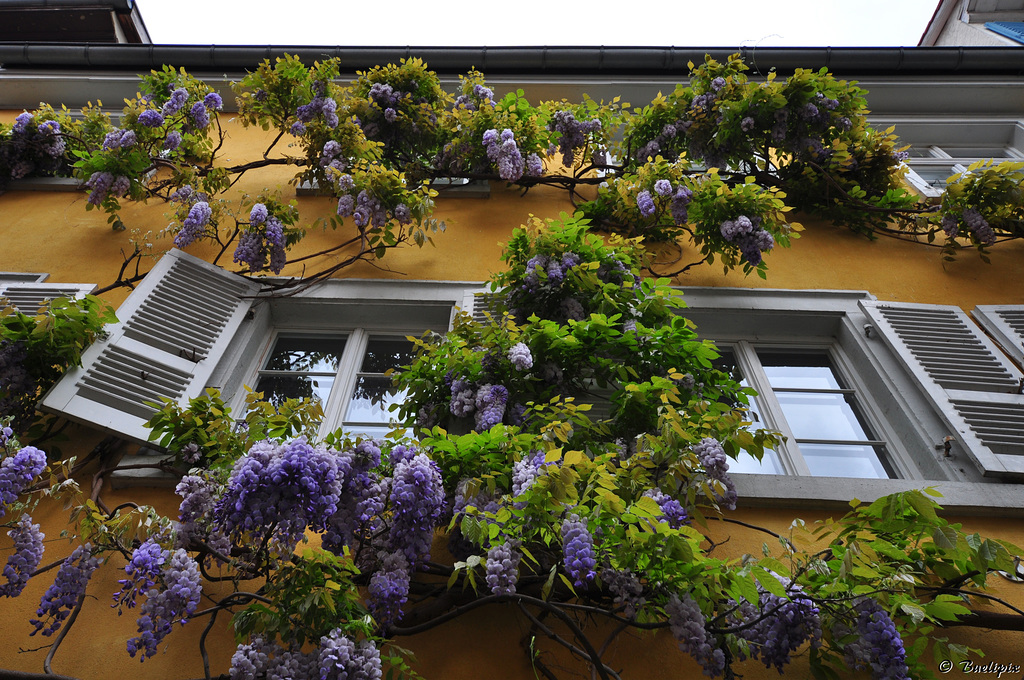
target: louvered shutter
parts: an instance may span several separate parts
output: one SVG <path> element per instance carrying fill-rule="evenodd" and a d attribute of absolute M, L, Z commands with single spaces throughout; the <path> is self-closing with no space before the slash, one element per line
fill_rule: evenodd
<path fill-rule="evenodd" d="M 147 402 L 159 403 L 162 397 L 185 403 L 202 392 L 221 355 L 246 317 L 257 285 L 178 250 L 172 250 L 163 257 L 118 310 L 119 323 L 107 328 L 107 337 L 94 343 L 83 356 L 83 366 L 68 373 L 43 399 L 41 408 L 140 442 L 147 441 L 148 429 L 143 426 L 155 411 Z"/>
<path fill-rule="evenodd" d="M 984 23 L 986 28 L 1017 42 L 1024 44 L 1024 22 L 1016 21 L 996 21 Z"/>
<path fill-rule="evenodd" d="M 947 434 L 953 434 L 973 457 L 985 476 L 1024 477 L 1024 396 L 1020 392 L 1024 376 L 970 320 L 959 307 L 862 301 L 861 306 L 883 339 L 900 359 L 923 391 L 933 402 L 955 432 L 936 434 L 936 444 Z"/>
<path fill-rule="evenodd" d="M 487 291 L 473 292 L 473 305 L 471 310 L 467 310 L 471 315 L 474 321 L 481 324 L 488 324 L 488 314 L 494 321 L 500 321 L 496 316 L 498 312 L 498 307 L 500 303 L 500 293 Z"/>
<path fill-rule="evenodd" d="M 1002 349 L 1017 363 L 1018 367 L 1024 367 L 1024 305 L 986 305 L 976 307 L 972 312 L 972 316 L 976 319 Z"/>
<path fill-rule="evenodd" d="M 97 288 L 94 284 L 69 284 L 55 283 L 51 284 L 39 283 L 6 283 L 0 282 L 0 298 L 4 298 L 22 313 L 29 315 L 35 315 L 43 304 L 57 297 L 78 298 L 83 297 Z"/>

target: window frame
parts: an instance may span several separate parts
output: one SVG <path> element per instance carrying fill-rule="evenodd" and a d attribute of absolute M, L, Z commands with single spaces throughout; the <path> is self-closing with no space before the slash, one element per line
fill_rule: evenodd
<path fill-rule="evenodd" d="M 927 388 L 908 371 L 900 354 L 884 337 L 884 329 L 878 328 L 865 310 L 881 303 L 865 291 L 791 290 L 681 287 L 686 308 L 679 312 L 694 321 L 699 336 L 725 345 L 743 338 L 758 346 L 809 347 L 832 343 L 837 368 L 859 394 L 870 396 L 860 403 L 880 439 L 886 439 L 889 459 L 899 475 L 898 479 L 839 478 L 792 475 L 737 473 L 735 477 L 742 502 L 748 505 L 784 505 L 845 506 L 854 497 L 867 501 L 897 491 L 933 486 L 944 494 L 943 505 L 971 513 L 988 511 L 993 508 L 1019 507 L 1024 500 L 1024 485 L 1004 483 L 1006 479 L 987 477 L 980 472 L 961 432 L 956 430 L 945 411 L 936 406 Z M 942 308 L 936 305 L 919 305 L 928 308 Z M 971 330 L 983 336 L 980 327 Z"/>
<path fill-rule="evenodd" d="M 748 385 L 757 391 L 757 406 L 765 421 L 754 426 L 773 430 L 782 434 L 785 439 L 774 452 L 774 459 L 782 470 L 778 473 L 757 473 L 805 476 L 822 476 L 813 474 L 800 449 L 800 442 L 791 427 L 777 393 L 764 369 L 762 352 L 780 352 L 796 354 L 811 353 L 827 356 L 836 379 L 846 386 L 834 392 L 851 394 L 856 405 L 855 414 L 859 425 L 875 436 L 872 440 L 864 440 L 865 445 L 885 447 L 885 455 L 878 458 L 888 474 L 900 479 L 915 475 L 915 469 L 904 464 L 905 452 L 883 418 L 879 418 L 877 405 L 859 379 L 855 367 L 839 346 L 822 338 L 815 338 L 809 341 L 752 340 L 741 338 L 715 341 L 721 349 L 730 351 Z M 898 446 L 898 455 L 894 455 L 892 448 Z"/>
<path fill-rule="evenodd" d="M 940 198 L 945 189 L 930 182 L 917 171 L 938 166 L 950 166 L 949 176 L 966 172 L 970 165 L 980 160 L 1024 162 L 1024 119 L 976 116 L 971 118 L 902 116 L 873 117 L 869 120 L 876 129 L 884 129 L 892 125 L 902 144 L 910 144 L 913 149 L 926 149 L 930 155 L 909 158 L 904 164 L 907 169 L 905 180 L 915 191 L 928 198 Z M 979 147 L 1001 148 L 1006 152 L 1005 156 L 996 157 L 958 154 L 959 149 L 970 149 Z"/>
<path fill-rule="evenodd" d="M 370 336 L 419 337 L 428 331 L 448 332 L 458 309 L 472 311 L 474 293 L 480 290 L 482 284 L 475 282 L 400 281 L 346 279 L 328 281 L 289 297 L 263 300 L 254 310 L 253 323 L 233 340 L 232 346 L 219 364 L 210 383 L 222 391 L 234 412 L 239 413 L 245 409 L 245 385 L 255 389 L 261 371 L 280 336 L 305 337 L 345 335 L 346 342 L 330 396 L 324 406 L 324 417 L 320 430 L 321 436 L 342 427 Z"/>

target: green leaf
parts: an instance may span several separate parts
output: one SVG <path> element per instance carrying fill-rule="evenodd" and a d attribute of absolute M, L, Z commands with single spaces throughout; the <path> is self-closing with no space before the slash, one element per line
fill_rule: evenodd
<path fill-rule="evenodd" d="M 919 624 L 926 618 L 926 612 L 920 605 L 910 602 L 906 602 L 900 605 L 900 610 L 909 616 L 915 625 Z"/>
<path fill-rule="evenodd" d="M 906 498 L 910 505 L 923 517 L 933 523 L 940 521 L 936 514 L 933 502 L 928 499 L 918 490 L 907 491 Z"/>
<path fill-rule="evenodd" d="M 778 597 L 788 597 L 784 586 L 776 577 L 760 566 L 754 566 L 752 572 L 757 581 L 764 590 Z"/>

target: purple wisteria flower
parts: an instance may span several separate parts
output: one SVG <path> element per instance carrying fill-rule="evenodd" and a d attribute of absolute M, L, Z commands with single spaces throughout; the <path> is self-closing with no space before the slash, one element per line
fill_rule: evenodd
<path fill-rule="evenodd" d="M 7 532 L 13 542 L 13 553 L 9 555 L 2 573 L 6 583 L 0 584 L 0 597 L 18 597 L 27 584 L 32 573 L 38 566 L 44 552 L 43 543 L 44 536 L 39 530 L 39 524 L 32 524 L 32 518 L 27 514 L 23 514 L 13 528 Z"/>
<path fill-rule="evenodd" d="M 486 148 L 488 158 L 497 166 L 499 175 L 503 179 L 507 181 L 515 181 L 522 177 L 526 168 L 526 164 L 516 143 L 513 131 L 509 129 L 503 130 L 499 137 L 497 131 L 493 129 L 485 131 L 483 138 L 483 143 Z"/>
<path fill-rule="evenodd" d="M 419 453 L 410 459 L 399 462 L 394 469 L 389 500 L 394 514 L 389 534 L 389 543 L 392 549 L 401 551 L 409 562 L 411 569 L 429 559 L 433 532 L 444 504 L 444 491 L 440 473 L 436 465 L 423 453 Z"/>
<path fill-rule="evenodd" d="M 176 130 L 171 130 L 166 136 L 163 148 L 169 151 L 172 151 L 176 149 L 180 146 L 182 139 L 181 133 Z"/>
<path fill-rule="evenodd" d="M 713 438 L 707 437 L 692 448 L 702 465 L 708 478 L 718 482 L 724 488 L 724 492 L 715 492 L 715 501 L 730 510 L 734 510 L 736 506 L 737 495 L 734 483 L 727 473 L 729 466 L 727 456 L 720 442 Z"/>
<path fill-rule="evenodd" d="M 204 106 L 203 102 L 195 102 L 192 106 L 189 112 L 189 115 L 196 128 L 200 129 L 204 129 L 208 127 L 210 123 L 210 120 L 207 108 Z"/>
<path fill-rule="evenodd" d="M 410 584 L 409 563 L 402 551 L 395 551 L 382 556 L 380 568 L 373 575 L 367 588 L 369 608 L 378 624 L 385 628 L 399 621 L 402 615 L 402 608 L 407 601 Z"/>
<path fill-rule="evenodd" d="M 160 577 L 161 570 L 167 559 L 168 554 L 154 538 L 150 538 L 133 551 L 132 557 L 125 567 L 125 573 L 129 578 L 120 580 L 121 588 L 113 597 L 114 603 L 111 607 L 117 607 L 120 611 L 122 607 L 132 608 L 136 606 L 136 599 L 138 594 L 145 593 L 155 586 Z"/>
<path fill-rule="evenodd" d="M 561 530 L 563 545 L 563 561 L 568 577 L 574 581 L 574 585 L 579 587 L 592 581 L 596 575 L 593 537 L 588 529 L 585 521 L 581 520 L 578 515 L 573 514 L 568 516 L 562 525 Z"/>
<path fill-rule="evenodd" d="M 164 122 L 164 117 L 161 112 L 153 109 L 147 109 L 139 114 L 138 121 L 139 124 L 150 128 L 155 128 L 161 126 Z"/>
<path fill-rule="evenodd" d="M 224 493 L 213 512 L 218 524 L 229 535 L 244 540 L 247 535 L 262 537 L 269 533 L 285 548 L 296 544 L 307 529 L 326 530 L 329 519 L 337 509 L 341 486 L 337 454 L 328 448 L 311 446 L 303 435 L 288 442 L 279 444 L 265 440 L 257 443 L 234 465 Z"/>
<path fill-rule="evenodd" d="M 84 593 L 92 574 L 101 562 L 100 558 L 92 555 L 92 545 L 87 543 L 76 548 L 63 562 L 52 585 L 48 588 L 42 597 L 36 615 L 41 618 L 29 621 L 34 628 L 30 636 L 40 632 L 45 636 L 51 636 L 59 630 L 63 622 L 70 614 Z"/>
<path fill-rule="evenodd" d="M 616 606 L 621 606 L 623 614 L 628 618 L 633 618 L 636 614 L 646 603 L 646 599 L 643 595 L 643 585 L 630 569 L 616 570 L 606 568 L 601 572 L 600 577 L 605 586 L 609 589 L 614 596 L 613 601 Z"/>
<path fill-rule="evenodd" d="M 658 504 L 663 514 L 663 516 L 660 521 L 665 522 L 673 529 L 677 529 L 683 525 L 688 523 L 688 513 L 681 503 L 659 489 L 652 489 L 645 492 L 644 495 L 653 498 Z"/>
<path fill-rule="evenodd" d="M 479 388 L 476 394 L 475 405 L 476 409 L 475 420 L 475 429 L 482 432 L 488 430 L 502 421 L 508 397 L 508 390 L 502 385 L 485 384 Z"/>
<path fill-rule="evenodd" d="M 211 110 L 221 110 L 223 107 L 223 102 L 221 96 L 215 92 L 211 92 L 204 97 L 203 104 L 206 109 Z"/>
<path fill-rule="evenodd" d="M 208 224 L 212 216 L 212 210 L 208 203 L 204 201 L 199 201 L 192 205 L 187 216 L 182 223 L 182 228 L 176 236 L 174 242 L 175 246 L 179 248 L 185 248 L 203 235 Z"/>
<path fill-rule="evenodd" d="M 156 654 L 158 645 L 172 630 L 175 622 L 184 625 L 197 608 L 201 597 L 201 579 L 197 563 L 181 548 L 170 554 L 162 574 L 164 588 L 148 590 L 137 621 L 139 636 L 127 641 L 127 650 L 133 659 L 138 651 L 143 651 L 141 662 Z"/>
<path fill-rule="evenodd" d="M 189 94 L 185 88 L 177 88 L 171 92 L 170 98 L 165 103 L 162 108 L 162 112 L 165 117 L 173 115 L 179 112 L 184 107 L 188 100 Z"/>
<path fill-rule="evenodd" d="M 533 367 L 533 358 L 529 348 L 525 343 L 519 342 L 512 346 L 508 351 L 508 357 L 514 368 L 519 371 L 526 371 Z"/>
<path fill-rule="evenodd" d="M 649 217 L 654 214 L 656 207 L 650 192 L 646 190 L 639 192 L 636 200 L 638 208 L 643 217 Z"/>
<path fill-rule="evenodd" d="M 268 215 L 268 211 L 266 205 L 262 203 L 255 203 L 250 212 L 250 224 L 257 227 L 267 221 Z"/>
<path fill-rule="evenodd" d="M 5 514 L 4 505 L 15 502 L 24 489 L 46 468 L 47 463 L 46 454 L 34 446 L 26 446 L 18 451 L 15 455 L 4 458 L 0 465 L 0 518 Z"/>
<path fill-rule="evenodd" d="M 724 652 L 718 648 L 714 637 L 708 634 L 705 627 L 705 618 L 698 605 L 687 592 L 681 598 L 673 593 L 664 607 L 670 626 L 670 630 L 682 649 L 692 656 L 702 666 L 705 676 L 718 677 L 723 674 L 725 667 Z"/>
<path fill-rule="evenodd" d="M 869 669 L 874 680 L 906 680 L 908 673 L 905 649 L 900 635 L 894 623 L 889 615 L 875 599 L 864 598 L 854 606 L 857 612 L 856 631 L 860 637 L 846 645 L 844 649 L 847 665 L 854 670 Z"/>
<path fill-rule="evenodd" d="M 518 579 L 518 569 L 522 555 L 513 542 L 505 542 L 493 545 L 488 551 L 486 562 L 486 582 L 492 594 L 501 595 L 515 593 Z"/>

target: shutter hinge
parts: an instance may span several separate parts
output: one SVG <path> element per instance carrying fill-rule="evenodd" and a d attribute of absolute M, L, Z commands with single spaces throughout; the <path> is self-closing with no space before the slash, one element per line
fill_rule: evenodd
<path fill-rule="evenodd" d="M 864 327 L 865 337 L 871 338 L 873 334 L 874 330 L 873 325 L 869 324 L 865 324 Z"/>

